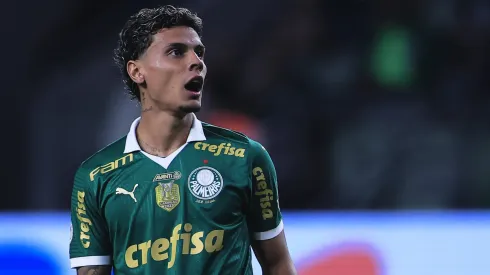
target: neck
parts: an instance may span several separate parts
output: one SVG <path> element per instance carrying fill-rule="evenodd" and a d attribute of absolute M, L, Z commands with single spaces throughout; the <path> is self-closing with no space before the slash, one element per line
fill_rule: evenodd
<path fill-rule="evenodd" d="M 186 143 L 193 121 L 193 115 L 190 113 L 182 117 L 176 116 L 166 112 L 160 112 L 150 111 L 148 112 L 142 112 L 141 119 L 136 130 L 136 134 L 139 144 L 143 151 L 155 156 L 166 157 Z"/>

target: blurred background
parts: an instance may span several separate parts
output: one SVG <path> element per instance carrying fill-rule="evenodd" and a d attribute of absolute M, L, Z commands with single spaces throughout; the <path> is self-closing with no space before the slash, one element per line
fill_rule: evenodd
<path fill-rule="evenodd" d="M 280 0 L 225 1 L 221 0 L 120 1 L 116 4 L 90 0 L 9 1 L 2 4 L 2 70 L 4 78 L 0 111 L 3 125 L 2 192 L 0 220 L 0 274 L 68 274 L 69 205 L 74 173 L 80 163 L 105 145 L 126 134 L 132 121 L 139 115 L 139 106 L 127 96 L 112 57 L 118 33 L 129 16 L 142 8 L 168 4 L 183 6 L 195 11 L 203 18 L 208 72 L 202 110 L 197 116 L 203 121 L 240 131 L 261 142 L 272 156 L 278 173 L 281 201 L 291 252 L 301 274 L 393 275 L 442 274 L 490 274 L 488 259 L 490 243 L 490 149 L 490 1 L 486 0 Z"/>

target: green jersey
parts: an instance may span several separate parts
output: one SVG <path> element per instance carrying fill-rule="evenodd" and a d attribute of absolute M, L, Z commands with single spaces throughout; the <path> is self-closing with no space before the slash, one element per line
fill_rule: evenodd
<path fill-rule="evenodd" d="M 139 119 L 134 120 L 128 135 L 101 150 L 82 163 L 76 173 L 71 201 L 72 238 L 70 244 L 70 260 L 72 268 L 93 265 L 112 265 L 115 275 L 192 274 L 252 274 L 251 257 L 251 239 L 264 240 L 277 236 L 284 229 L 279 207 L 276 174 L 274 166 L 268 153 L 259 143 L 241 134 L 201 122 L 194 116 L 194 121 L 186 144 L 167 157 L 163 158 L 150 155 L 142 151 L 137 141 L 135 132 Z"/>

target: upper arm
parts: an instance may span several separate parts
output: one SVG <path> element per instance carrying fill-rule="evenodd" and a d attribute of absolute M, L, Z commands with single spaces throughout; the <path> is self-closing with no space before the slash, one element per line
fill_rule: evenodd
<path fill-rule="evenodd" d="M 251 163 L 252 191 L 250 203 L 250 211 L 247 217 L 248 225 L 254 239 L 252 242 L 252 247 L 257 258 L 262 267 L 264 274 L 295 274 L 294 267 L 291 260 L 287 246 L 283 227 L 284 229 L 279 203 L 277 179 L 276 170 L 268 152 L 259 144 L 254 142 L 251 147 L 250 155 L 251 157 Z"/>
<path fill-rule="evenodd" d="M 251 188 L 252 192 L 250 200 L 249 212 L 247 214 L 247 220 L 248 226 L 255 240 L 266 240 L 276 237 L 283 229 L 282 215 L 279 207 L 279 203 L 277 181 L 276 171 L 272 161 L 267 151 L 259 144 L 252 141 L 249 154 L 251 167 Z"/>
<path fill-rule="evenodd" d="M 110 275 L 112 270 L 111 266 L 85 266 L 77 269 L 77 275 Z"/>
<path fill-rule="evenodd" d="M 69 248 L 70 262 L 72 268 L 88 266 L 111 265 L 111 246 L 109 240 L 109 235 L 105 221 L 98 206 L 97 199 L 94 189 L 95 182 L 90 181 L 89 174 L 85 169 L 81 168 L 77 172 L 75 176 L 71 200 L 71 216 L 72 234 Z"/>
<path fill-rule="evenodd" d="M 281 231 L 281 233 L 275 237 L 271 239 L 265 240 L 256 240 L 252 242 L 252 247 L 255 255 L 262 268 L 264 275 L 273 274 L 280 274 L 289 275 L 296 274 L 295 268 L 289 253 L 284 232 L 285 231 Z"/>

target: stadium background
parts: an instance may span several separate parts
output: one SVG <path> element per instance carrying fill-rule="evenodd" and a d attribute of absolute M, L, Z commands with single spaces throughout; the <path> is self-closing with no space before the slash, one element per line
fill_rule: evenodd
<path fill-rule="evenodd" d="M 198 115 L 202 120 L 241 131 L 263 143 L 275 161 L 279 179 L 281 200 L 290 250 L 301 274 L 394 275 L 477 275 L 490 273 L 490 168 L 490 2 L 486 0 L 384 0 L 374 1 L 272 0 L 262 1 L 189 0 L 164 2 L 195 9 L 204 20 L 204 41 L 208 50 L 206 60 L 209 69 L 204 98 L 204 110 Z M 68 209 L 74 171 L 82 160 L 114 139 L 126 133 L 131 122 L 138 114 L 137 104 L 128 100 L 111 57 L 118 32 L 129 15 L 141 8 L 159 5 L 160 1 L 120 1 L 116 4 L 91 0 L 25 1 L 2 2 L 2 99 L 1 103 L 2 131 L 0 222 L 0 274 L 69 275 L 67 252 L 69 237 Z"/>

